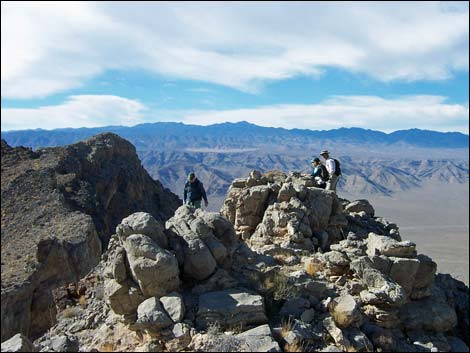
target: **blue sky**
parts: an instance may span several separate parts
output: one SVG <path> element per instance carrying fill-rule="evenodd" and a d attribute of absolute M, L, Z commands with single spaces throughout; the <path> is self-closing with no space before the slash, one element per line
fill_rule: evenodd
<path fill-rule="evenodd" d="M 164 3 L 144 2 L 70 3 L 2 2 L 2 130 L 115 125 L 133 125 L 144 122 L 169 121 L 203 124 L 246 120 L 260 125 L 293 128 L 326 129 L 344 127 L 363 127 L 387 132 L 414 127 L 441 131 L 460 131 L 468 134 L 468 97 L 469 11 L 466 3 L 307 3 Z"/>

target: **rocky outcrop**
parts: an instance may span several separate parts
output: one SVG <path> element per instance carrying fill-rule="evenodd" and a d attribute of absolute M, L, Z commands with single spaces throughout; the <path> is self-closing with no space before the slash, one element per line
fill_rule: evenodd
<path fill-rule="evenodd" d="M 309 176 L 305 176 L 298 173 L 285 174 L 280 172 L 270 172 L 263 175 L 254 170 L 247 179 L 236 179 L 229 189 L 221 214 L 233 223 L 238 236 L 246 241 L 254 249 L 262 249 L 267 246 L 290 250 L 293 254 L 303 251 L 311 252 L 319 247 L 324 250 L 328 249 L 329 245 L 340 240 L 342 236 L 340 227 L 347 224 L 340 201 L 333 192 L 314 187 L 313 179 Z"/>
<path fill-rule="evenodd" d="M 34 343 L 43 350 L 55 350 L 54 346 L 68 346 L 62 337 L 67 336 L 70 342 L 77 342 L 81 351 L 111 349 L 125 351 L 182 351 L 379 351 L 468 351 L 468 287 L 449 276 L 436 275 L 437 265 L 430 258 L 417 252 L 416 245 L 402 240 L 397 226 L 362 209 L 347 207 L 351 202 L 339 199 L 334 194 L 309 186 L 308 178 L 296 174 L 260 173 L 252 172 L 249 178 L 234 181 L 239 196 L 249 198 L 252 205 L 244 210 L 240 219 L 259 222 L 251 232 L 236 223 L 237 213 L 233 214 L 233 223 L 219 214 L 180 207 L 164 227 L 150 215 L 142 213 L 132 214 L 119 224 L 100 263 L 85 283 L 78 283 L 58 292 L 59 321 L 47 334 Z M 277 194 L 269 192 L 267 198 L 252 198 L 261 185 L 277 190 Z M 309 239 L 311 247 L 298 246 L 308 244 Z"/>
<path fill-rule="evenodd" d="M 146 211 L 162 222 L 169 218 L 180 203 L 178 197 L 162 187 L 160 183 L 151 179 L 141 165 L 133 145 L 115 134 L 105 133 L 75 144 L 61 148 L 48 148 L 35 151 L 22 147 L 12 148 L 3 141 L 1 148 L 2 170 L 1 189 L 2 193 L 1 240 L 2 274 L 2 341 L 19 332 L 33 338 L 51 326 L 55 322 L 56 310 L 53 301 L 51 290 L 84 277 L 99 262 L 100 256 L 116 226 L 125 216 L 135 211 Z"/>

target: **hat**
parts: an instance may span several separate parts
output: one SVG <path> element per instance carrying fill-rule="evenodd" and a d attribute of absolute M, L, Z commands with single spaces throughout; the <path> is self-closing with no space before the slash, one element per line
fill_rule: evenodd
<path fill-rule="evenodd" d="M 320 160 L 317 156 L 315 159 L 314 157 L 311 161 L 311 163 L 315 162 L 320 163 Z"/>
<path fill-rule="evenodd" d="M 328 150 L 324 150 L 322 151 L 321 151 L 320 155 L 327 154 L 329 155 L 329 151 Z"/>
<path fill-rule="evenodd" d="M 192 180 L 195 176 L 195 174 L 196 173 L 192 172 L 188 174 L 188 180 Z"/>

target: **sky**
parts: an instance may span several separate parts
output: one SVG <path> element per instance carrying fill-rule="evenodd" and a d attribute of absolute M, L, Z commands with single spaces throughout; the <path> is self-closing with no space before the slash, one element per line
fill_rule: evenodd
<path fill-rule="evenodd" d="M 389 132 L 412 128 L 469 133 L 469 2 L 128 2 L 39 2 L 1 1 L 1 130 L 45 129 L 115 125 L 131 126 L 146 122 L 172 121 L 204 125 L 225 122 L 247 121 L 262 126 L 324 130 L 345 127 L 358 127 Z"/>

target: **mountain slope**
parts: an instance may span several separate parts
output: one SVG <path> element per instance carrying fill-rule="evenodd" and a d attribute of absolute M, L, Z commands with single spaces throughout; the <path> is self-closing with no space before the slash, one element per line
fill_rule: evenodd
<path fill-rule="evenodd" d="M 1 152 L 2 168 L 1 189 L 2 193 L 1 208 L 2 308 L 2 341 L 18 331 L 34 337 L 52 325 L 56 314 L 50 290 L 83 277 L 100 259 L 101 249 L 105 248 L 116 226 L 129 211 L 146 211 L 162 222 L 172 216 L 174 211 L 181 203 L 178 197 L 162 187 L 158 181 L 152 180 L 139 161 L 134 147 L 129 142 L 114 134 L 101 134 L 86 141 L 65 147 L 49 148 L 33 152 L 26 148 L 12 148 L 2 139 Z"/>

